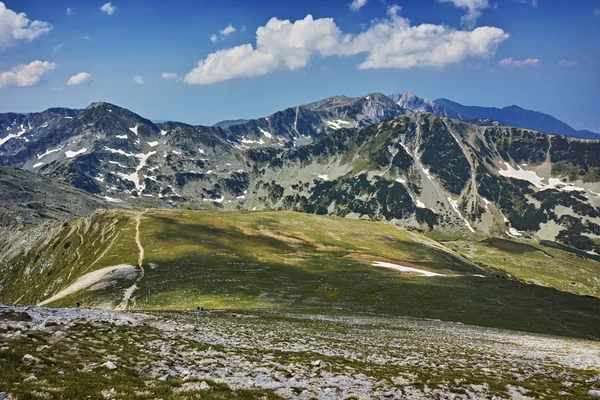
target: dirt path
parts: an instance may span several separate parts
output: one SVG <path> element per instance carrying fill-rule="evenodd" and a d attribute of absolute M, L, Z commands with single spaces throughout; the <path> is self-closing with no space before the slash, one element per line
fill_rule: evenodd
<path fill-rule="evenodd" d="M 129 304 L 132 297 L 135 291 L 138 287 L 138 283 L 144 278 L 145 272 L 143 265 L 144 255 L 144 249 L 141 243 L 140 236 L 140 229 L 141 217 L 147 211 L 143 211 L 136 214 L 136 226 L 135 241 L 137 245 L 139 250 L 138 261 L 138 267 L 140 271 L 140 275 L 139 276 L 133 285 L 124 291 L 124 295 L 121 303 L 117 306 L 117 310 L 125 310 L 129 308 Z"/>

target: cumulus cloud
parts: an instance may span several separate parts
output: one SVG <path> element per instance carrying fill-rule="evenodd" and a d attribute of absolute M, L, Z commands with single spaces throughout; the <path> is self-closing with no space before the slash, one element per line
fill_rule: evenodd
<path fill-rule="evenodd" d="M 19 65 L 13 68 L 12 70 L 0 73 L 0 88 L 7 87 L 30 87 L 38 84 L 46 73 L 57 68 L 57 64 L 50 62 L 43 62 L 38 60 L 26 65 Z"/>
<path fill-rule="evenodd" d="M 164 72 L 161 74 L 161 78 L 164 79 L 177 79 L 178 77 L 178 75 L 174 73 L 170 73 Z"/>
<path fill-rule="evenodd" d="M 361 69 L 367 69 L 428 67 L 439 68 L 452 64 L 457 64 L 471 59 L 491 57 L 501 43 L 509 37 L 502 29 L 491 27 L 481 27 L 471 31 L 460 31 L 446 26 L 427 24 L 411 26 L 410 21 L 398 15 L 400 8 L 392 5 L 388 10 L 388 18 L 376 21 L 362 33 L 355 35 L 343 33 L 331 18 L 315 19 L 310 15 L 293 23 L 288 20 L 273 18 L 264 26 L 259 27 L 256 32 L 256 45 L 246 44 L 211 53 L 184 77 L 184 81 L 190 84 L 209 84 L 234 78 L 253 77 L 263 75 L 281 68 L 293 70 L 305 67 L 313 57 L 365 55 L 365 60 L 357 66 Z"/>
<path fill-rule="evenodd" d="M 91 82 L 93 79 L 91 75 L 89 73 L 85 72 L 81 72 L 69 78 L 67 82 L 67 86 L 74 86 L 83 84 Z"/>
<path fill-rule="evenodd" d="M 558 62 L 558 65 L 562 67 L 567 68 L 575 67 L 579 65 L 579 62 L 574 60 L 569 60 L 563 59 Z"/>
<path fill-rule="evenodd" d="M 461 22 L 462 26 L 467 28 L 472 29 L 481 15 L 481 10 L 489 7 L 489 3 L 488 0 L 437 0 L 441 3 L 452 3 L 455 7 L 459 8 L 463 8 L 467 9 L 467 14 L 461 18 Z"/>
<path fill-rule="evenodd" d="M 116 9 L 116 7 L 112 5 L 112 2 L 109 2 L 100 7 L 100 9 L 101 11 L 109 15 L 113 15 L 115 13 Z"/>
<path fill-rule="evenodd" d="M 143 76 L 137 75 L 139 76 L 134 76 L 133 79 L 134 82 L 141 85 L 142 84 L 144 84 L 144 81 Z"/>
<path fill-rule="evenodd" d="M 235 32 L 236 32 L 236 28 L 229 24 L 228 26 L 218 32 L 218 34 L 214 34 L 210 36 L 210 40 L 214 43 L 224 39 L 226 37 Z"/>
<path fill-rule="evenodd" d="M 351 4 L 350 5 L 350 9 L 353 11 L 357 11 L 363 7 L 368 1 L 369 0 L 353 0 Z"/>
<path fill-rule="evenodd" d="M 7 8 L 3 2 L 0 2 L 0 50 L 4 50 L 16 44 L 20 41 L 26 41 L 30 42 L 53 29 L 52 25 L 46 22 L 38 21 L 30 21 L 25 13 L 17 13 Z"/>
<path fill-rule="evenodd" d="M 511 69 L 515 69 L 519 68 L 523 69 L 528 68 L 536 68 L 541 66 L 540 60 L 536 58 L 530 58 L 523 60 L 516 60 L 511 57 L 506 59 L 499 61 L 499 65 L 504 68 Z"/>

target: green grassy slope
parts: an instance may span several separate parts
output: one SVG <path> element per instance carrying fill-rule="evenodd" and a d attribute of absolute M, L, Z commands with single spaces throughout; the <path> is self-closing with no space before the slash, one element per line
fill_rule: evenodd
<path fill-rule="evenodd" d="M 575 295 L 515 280 L 502 279 L 459 257 L 446 247 L 421 235 L 387 224 L 286 212 L 252 212 L 220 213 L 152 210 L 143 213 L 139 225 L 140 238 L 145 254 L 143 263 L 145 274 L 134 289 L 131 305 L 138 309 L 157 310 L 177 310 L 201 307 L 212 309 L 268 308 L 331 313 L 372 313 L 442 319 L 478 325 L 600 339 L 600 299 Z M 47 270 L 33 268 L 28 280 L 16 281 L 1 289 L 0 302 L 30 304 L 49 298 L 87 272 L 118 264 L 137 265 L 138 250 L 135 240 L 135 212 L 109 212 L 89 218 L 89 227 L 80 246 L 72 225 L 63 229 L 58 238 L 44 247 L 41 257 L 55 261 Z M 117 307 L 133 282 L 120 280 L 93 290 L 85 290 L 53 302 L 51 306 L 73 306 L 77 301 L 86 306 Z M 425 277 L 372 266 L 377 260 L 444 274 L 448 276 Z M 21 260 L 23 267 L 34 254 L 30 254 Z M 21 299 L 20 287 L 29 289 Z M 64 250 L 64 243 L 70 240 L 73 244 Z M 72 264 L 75 269 L 67 279 Z M 18 267 L 12 273 L 23 273 Z M 590 268 L 598 268 L 590 260 Z M 502 263 L 492 263 L 500 268 Z"/>

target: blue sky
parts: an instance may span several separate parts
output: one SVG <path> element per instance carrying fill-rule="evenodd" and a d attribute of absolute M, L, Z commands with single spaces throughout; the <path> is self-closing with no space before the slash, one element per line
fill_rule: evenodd
<path fill-rule="evenodd" d="M 88 0 L 6 0 L 0 3 L 0 113 L 37 111 L 56 106 L 82 108 L 95 101 L 107 101 L 128 108 L 148 118 L 176 120 L 197 124 L 211 124 L 224 119 L 261 117 L 285 108 L 339 94 L 358 96 L 373 92 L 393 93 L 409 90 L 429 99 L 444 97 L 469 105 L 504 106 L 514 104 L 552 114 L 578 128 L 600 132 L 600 45 L 600 0 L 563 1 L 559 0 L 355 0 L 353 9 L 350 0 L 306 1 L 240 0 L 115 0 L 111 2 Z"/>

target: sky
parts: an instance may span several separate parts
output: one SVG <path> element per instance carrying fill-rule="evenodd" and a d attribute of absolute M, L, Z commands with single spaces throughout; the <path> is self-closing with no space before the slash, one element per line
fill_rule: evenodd
<path fill-rule="evenodd" d="M 428 99 L 447 98 L 463 104 L 501 107 L 513 104 L 550 114 L 578 128 L 600 132 L 600 0 L 315 0 L 293 1 L 259 0 L 113 0 L 5 0 L 0 2 L 0 112 L 32 112 L 54 107 L 84 108 L 94 101 L 104 101 L 125 107 L 147 118 L 209 125 L 225 119 L 256 118 L 290 107 L 335 95 L 360 96 L 375 92 L 387 94 L 409 90 Z"/>

